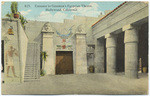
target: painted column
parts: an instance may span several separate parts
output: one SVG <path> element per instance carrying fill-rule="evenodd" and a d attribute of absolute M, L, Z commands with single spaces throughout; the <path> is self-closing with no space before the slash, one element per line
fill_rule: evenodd
<path fill-rule="evenodd" d="M 45 60 L 45 64 L 44 63 L 43 61 L 44 66 L 45 65 L 45 66 L 44 67 L 45 72 L 46 70 L 46 75 L 51 74 L 49 75 L 54 75 L 55 73 L 55 53 L 54 55 L 55 51 L 54 40 L 53 41 L 54 37 L 54 31 L 52 29 L 51 25 L 48 23 L 46 23 L 43 28 L 42 32 L 43 36 L 43 42 L 42 40 L 43 44 L 43 48 L 42 46 L 44 52 L 45 51 L 46 51 L 48 56 L 47 57 L 46 62 Z"/>
<path fill-rule="evenodd" d="M 95 57 L 94 61 L 95 73 L 104 73 L 104 38 L 99 38 L 101 39 L 95 39 Z"/>
<path fill-rule="evenodd" d="M 87 58 L 86 47 L 86 43 L 85 36 L 86 38 L 86 33 L 81 33 L 77 32 L 76 35 L 76 74 L 87 74 Z"/>
<path fill-rule="evenodd" d="M 111 74 L 115 74 L 116 72 L 116 37 L 112 34 L 108 34 L 105 36 L 106 40 L 106 50 L 107 48 L 106 53 L 106 61 L 107 69 L 107 73 Z"/>
<path fill-rule="evenodd" d="M 138 78 L 138 33 L 136 28 L 131 25 L 127 25 L 123 27 L 123 31 L 125 31 L 124 39 L 125 47 L 125 76 L 131 78 Z"/>

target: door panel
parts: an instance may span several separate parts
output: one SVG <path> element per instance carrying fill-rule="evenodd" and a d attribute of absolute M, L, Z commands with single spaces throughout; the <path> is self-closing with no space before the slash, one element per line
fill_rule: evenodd
<path fill-rule="evenodd" d="M 73 59 L 72 52 L 70 51 L 57 51 L 56 54 L 56 74 L 72 74 L 73 72 Z"/>

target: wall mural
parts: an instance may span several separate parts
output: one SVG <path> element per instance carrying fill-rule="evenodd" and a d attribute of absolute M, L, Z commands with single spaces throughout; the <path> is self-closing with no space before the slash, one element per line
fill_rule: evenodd
<path fill-rule="evenodd" d="M 10 48 L 6 53 L 6 58 L 7 72 L 7 77 L 11 77 L 9 75 L 9 71 L 10 67 L 11 67 L 13 74 L 14 77 L 17 77 L 15 73 L 15 70 L 13 60 L 14 55 L 18 56 L 18 54 L 16 53 L 18 53 L 16 49 L 14 48 L 12 47 L 14 46 L 10 46 Z"/>
<path fill-rule="evenodd" d="M 72 50 L 72 45 L 68 45 L 66 44 L 66 40 L 72 36 L 73 34 L 72 29 L 74 26 L 75 25 L 72 26 L 69 28 L 68 29 L 64 28 L 64 30 L 65 30 L 67 34 L 63 34 L 58 31 L 55 29 L 57 34 L 61 39 L 62 40 L 61 45 L 56 45 L 57 49 L 61 50 L 59 49 L 65 49 Z"/>

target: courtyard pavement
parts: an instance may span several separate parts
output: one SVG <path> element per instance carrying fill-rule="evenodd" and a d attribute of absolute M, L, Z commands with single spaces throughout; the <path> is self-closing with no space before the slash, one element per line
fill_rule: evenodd
<path fill-rule="evenodd" d="M 20 95 L 20 94 L 24 95 L 31 94 L 29 95 L 41 94 L 83 94 L 89 94 L 106 95 L 113 94 L 111 95 L 122 94 L 126 95 L 129 94 L 148 94 L 148 74 L 139 74 L 139 79 L 130 79 L 121 74 L 115 75 L 111 75 L 104 73 L 96 73 L 98 74 L 93 74 L 77 75 L 73 74 L 67 75 L 59 75 L 47 76 L 49 75 L 40 78 L 40 80 L 31 82 L 27 82 L 19 84 L 2 84 L 2 94 Z"/>

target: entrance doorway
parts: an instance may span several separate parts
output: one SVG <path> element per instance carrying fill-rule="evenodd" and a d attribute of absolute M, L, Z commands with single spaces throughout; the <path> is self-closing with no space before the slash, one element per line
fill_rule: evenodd
<path fill-rule="evenodd" d="M 73 74 L 73 54 L 72 53 L 74 52 L 70 51 L 57 51 L 56 54 L 56 74 Z"/>
<path fill-rule="evenodd" d="M 1 40 L 1 62 L 3 69 L 1 72 L 4 72 L 4 40 Z"/>
<path fill-rule="evenodd" d="M 146 70 L 145 70 L 148 74 L 148 39 L 149 33 L 148 35 L 149 30 L 147 29 L 149 28 L 148 25 L 149 27 L 148 23 L 146 23 L 142 25 L 140 30 L 139 31 L 139 35 L 138 33 L 139 37 L 138 50 L 138 55 L 139 65 L 141 61 L 141 64 L 143 68 L 146 67 Z M 142 71 L 144 71 L 143 69 Z"/>

